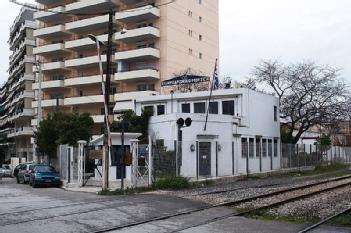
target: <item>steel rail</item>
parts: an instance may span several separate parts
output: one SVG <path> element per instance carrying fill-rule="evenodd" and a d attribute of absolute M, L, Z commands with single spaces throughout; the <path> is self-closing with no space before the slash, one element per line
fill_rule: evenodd
<path fill-rule="evenodd" d="M 222 203 L 216 205 L 208 206 L 189 211 L 179 212 L 175 214 L 171 214 L 138 221 L 132 223 L 128 223 L 116 226 L 113 226 L 106 228 L 90 232 L 93 233 L 102 233 L 112 231 L 119 230 L 136 226 L 153 222 L 158 221 L 169 219 L 169 218 L 187 215 L 205 210 L 222 207 L 231 207 L 245 202 L 249 202 L 260 198 L 264 198 L 274 196 L 296 190 L 308 188 L 319 185 L 351 178 L 351 174 L 347 176 L 344 176 L 315 183 L 292 188 L 260 195 L 239 200 Z M 203 223 L 180 229 L 177 229 L 175 232 L 206 224 L 231 217 L 238 216 L 242 216 L 252 212 L 264 209 L 271 208 L 290 202 L 294 201 L 318 194 L 324 192 L 339 188 L 346 186 L 351 185 L 351 181 L 346 183 L 323 189 L 305 194 L 286 199 L 278 202 L 273 203 L 269 205 L 262 206 L 241 212 L 233 213 L 219 217 L 214 218 Z"/>
<path fill-rule="evenodd" d="M 306 233 L 312 230 L 317 228 L 325 223 L 329 221 L 346 213 L 351 211 L 351 206 L 351 205 L 349 205 L 350 207 L 349 207 L 346 209 L 333 215 L 322 220 L 317 223 L 314 224 L 298 232 L 299 233 Z"/>

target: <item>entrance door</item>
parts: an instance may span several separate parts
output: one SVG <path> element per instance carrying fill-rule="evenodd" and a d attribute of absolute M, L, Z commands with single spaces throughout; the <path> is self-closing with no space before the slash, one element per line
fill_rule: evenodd
<path fill-rule="evenodd" d="M 211 142 L 199 142 L 199 176 L 211 176 Z"/>

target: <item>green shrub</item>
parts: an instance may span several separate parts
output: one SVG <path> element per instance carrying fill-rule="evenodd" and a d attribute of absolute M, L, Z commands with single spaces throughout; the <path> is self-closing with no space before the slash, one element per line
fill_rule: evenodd
<path fill-rule="evenodd" d="M 171 177 L 166 177 L 157 179 L 153 184 L 153 188 L 156 189 L 170 189 L 174 190 L 179 189 L 185 189 L 190 187 L 190 185 L 189 178 L 181 177 L 173 177 L 169 176 Z"/>

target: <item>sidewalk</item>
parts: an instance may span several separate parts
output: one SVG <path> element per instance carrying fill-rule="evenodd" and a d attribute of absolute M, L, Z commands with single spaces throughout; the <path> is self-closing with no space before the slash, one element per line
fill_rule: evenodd
<path fill-rule="evenodd" d="M 84 187 L 70 187 L 62 186 L 62 189 L 66 191 L 76 192 L 93 193 L 97 194 L 100 190 L 101 192 L 101 187 L 88 186 Z"/>

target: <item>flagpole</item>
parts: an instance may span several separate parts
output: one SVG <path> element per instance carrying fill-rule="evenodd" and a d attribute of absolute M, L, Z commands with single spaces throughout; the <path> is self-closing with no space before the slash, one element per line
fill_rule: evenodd
<path fill-rule="evenodd" d="M 208 130 L 207 129 L 207 125 L 209 113 L 209 109 L 212 96 L 213 88 L 214 85 L 213 84 L 216 72 L 218 72 L 217 69 L 217 65 L 218 59 L 216 59 L 215 64 L 214 72 L 212 80 L 210 83 L 211 87 L 210 88 L 210 93 L 207 109 L 206 118 L 205 122 L 204 131 Z M 217 75 L 218 77 L 218 74 Z"/>

